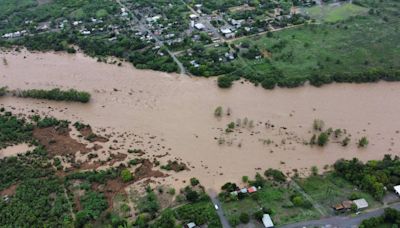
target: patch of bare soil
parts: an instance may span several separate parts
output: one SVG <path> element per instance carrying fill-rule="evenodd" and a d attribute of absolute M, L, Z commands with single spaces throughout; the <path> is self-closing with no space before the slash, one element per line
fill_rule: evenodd
<path fill-rule="evenodd" d="M 15 194 L 16 190 L 16 189 L 18 186 L 18 184 L 14 184 L 8 187 L 9 188 L 3 189 L 1 192 L 0 190 L 0 195 L 3 196 L 11 196 Z"/>
<path fill-rule="evenodd" d="M 167 177 L 168 175 L 158 170 L 153 170 L 153 164 L 150 160 L 146 159 L 142 160 L 142 165 L 134 170 L 134 181 L 138 181 L 145 178 L 149 178 L 153 177 L 157 178 L 162 177 Z"/>
<path fill-rule="evenodd" d="M 49 154 L 53 157 L 58 155 L 63 156 L 70 156 L 75 157 L 75 155 L 79 150 L 83 154 L 91 151 L 87 148 L 85 144 L 80 143 L 71 138 L 69 134 L 70 129 L 64 128 L 57 129 L 54 127 L 48 127 L 46 128 L 35 128 L 33 131 L 33 137 L 38 140 L 40 144 L 44 145 Z"/>

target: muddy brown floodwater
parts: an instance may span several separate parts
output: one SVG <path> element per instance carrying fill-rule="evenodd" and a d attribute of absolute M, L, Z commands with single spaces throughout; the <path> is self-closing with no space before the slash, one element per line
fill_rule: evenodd
<path fill-rule="evenodd" d="M 334 163 L 337 159 L 357 157 L 363 160 L 380 159 L 387 153 L 399 155 L 400 143 L 399 139 L 400 83 L 381 82 L 372 84 L 334 84 L 318 88 L 308 86 L 292 89 L 277 89 L 270 91 L 245 83 L 237 83 L 230 89 L 218 89 L 215 79 L 194 78 L 151 71 L 138 70 L 126 63 L 122 67 L 98 62 L 81 54 L 72 55 L 49 53 L 31 53 L 24 51 L 20 53 L 1 52 L 0 56 L 7 58 L 7 65 L 0 65 L 0 85 L 5 85 L 12 89 L 43 88 L 73 88 L 90 92 L 93 99 L 89 104 L 83 104 L 5 97 L 0 99 L 0 106 L 16 108 L 12 112 L 29 114 L 31 109 L 63 119 L 78 120 L 91 125 L 95 129 L 105 129 L 109 132 L 133 132 L 137 135 L 151 136 L 153 145 L 145 148 L 147 154 L 160 155 L 161 151 L 155 149 L 157 144 L 169 149 L 166 157 L 161 159 L 162 163 L 179 158 L 188 164 L 190 171 L 172 172 L 163 181 L 178 186 L 190 177 L 198 177 L 206 187 L 217 189 L 227 181 L 239 181 L 243 175 L 251 176 L 268 168 L 278 168 L 290 173 L 294 169 L 298 169 L 300 173 L 307 173 L 307 169 L 314 165 L 321 167 Z M 315 118 L 324 120 L 326 127 L 346 129 L 351 141 L 349 147 L 343 147 L 334 139 L 324 148 L 312 147 L 303 143 L 309 141 L 313 133 L 312 124 Z M 241 119 L 242 126 L 246 117 L 253 127 L 241 127 L 228 134 L 224 133 L 228 123 Z M 219 118 L 214 117 L 214 111 L 217 106 L 223 106 L 225 112 L 228 106 L 232 113 Z M 367 136 L 370 142 L 367 148 L 358 149 L 355 142 L 363 136 Z M 266 128 L 267 123 L 275 126 Z"/>

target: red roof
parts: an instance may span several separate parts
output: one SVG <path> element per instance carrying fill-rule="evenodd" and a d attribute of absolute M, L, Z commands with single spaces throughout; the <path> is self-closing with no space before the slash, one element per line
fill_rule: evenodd
<path fill-rule="evenodd" d="M 251 193 L 252 193 L 257 191 L 257 188 L 253 186 L 249 188 L 248 187 L 248 192 Z"/>

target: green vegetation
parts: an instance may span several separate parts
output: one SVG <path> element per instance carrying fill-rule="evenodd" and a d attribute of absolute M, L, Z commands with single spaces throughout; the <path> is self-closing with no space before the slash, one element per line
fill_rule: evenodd
<path fill-rule="evenodd" d="M 257 84 L 261 83 L 264 88 L 271 89 L 277 85 L 283 87 L 294 87 L 303 85 L 306 81 L 315 86 L 319 86 L 333 82 L 375 82 L 379 80 L 396 81 L 400 80 L 400 62 L 395 59 L 400 53 L 400 49 L 394 44 L 399 42 L 397 29 L 400 22 L 398 14 L 395 10 L 399 3 L 393 0 L 382 2 L 371 0 L 357 1 L 364 6 L 345 4 L 336 8 L 327 16 L 327 20 L 335 22 L 307 25 L 275 32 L 271 35 L 261 35 L 234 41 L 233 46 L 239 57 L 229 64 L 238 64 L 235 71 L 226 71 L 220 77 L 222 86 L 230 87 L 229 79 L 233 83 L 239 76 Z M 263 58 L 248 58 L 247 53 L 254 48 L 263 54 Z M 367 16 L 365 11 L 370 11 Z"/>
<path fill-rule="evenodd" d="M 345 20 L 353 16 L 361 15 L 365 15 L 368 11 L 368 8 L 360 6 L 355 4 L 347 3 L 342 3 L 344 4 L 336 5 L 330 5 L 316 6 L 306 9 L 306 13 L 312 18 L 322 21 L 329 22 L 336 22 Z"/>
<path fill-rule="evenodd" d="M 44 99 L 60 101 L 75 101 L 85 103 L 89 102 L 91 96 L 89 93 L 72 89 L 65 91 L 59 90 L 61 89 L 55 88 L 57 89 L 47 90 L 36 90 L 38 89 L 24 90 L 20 91 L 17 95 L 21 97 L 26 97 L 40 99 Z"/>
<path fill-rule="evenodd" d="M 324 207 L 325 212 L 329 212 L 333 213 L 332 206 L 342 202 L 346 200 L 352 200 L 360 198 L 365 198 L 368 202 L 371 207 L 375 207 L 380 205 L 371 195 L 360 190 L 357 190 L 356 186 L 355 186 L 340 176 L 331 172 L 329 172 L 322 175 L 312 175 L 306 178 L 299 178 L 295 180 L 302 189 L 313 199 Z"/>
<path fill-rule="evenodd" d="M 23 142 L 31 141 L 32 131 L 34 126 L 28 123 L 25 119 L 14 116 L 9 112 L 3 112 L 4 113 L 0 113 L 0 148 L 2 148 Z"/>
<path fill-rule="evenodd" d="M 369 143 L 368 139 L 366 137 L 362 137 L 358 142 L 358 147 L 366 147 Z"/>
<path fill-rule="evenodd" d="M 329 139 L 329 135 L 325 132 L 323 132 L 318 136 L 317 140 L 317 144 L 322 147 L 323 146 L 324 146 L 328 143 Z"/>
<path fill-rule="evenodd" d="M 390 190 L 396 185 L 400 184 L 400 177 L 397 171 L 400 167 L 400 161 L 398 157 L 393 158 L 389 155 L 385 155 L 382 161 L 378 161 L 374 160 L 364 163 L 355 158 L 351 160 L 346 160 L 342 159 L 337 161 L 334 165 L 334 168 L 337 175 L 342 177 L 349 181 L 355 185 L 368 192 L 375 198 L 379 200 L 384 196 L 385 192 L 385 187 Z"/>
<path fill-rule="evenodd" d="M 104 210 L 108 208 L 108 204 L 103 194 L 91 191 L 89 191 L 80 199 L 83 210 L 79 211 L 76 215 L 76 222 L 77 226 L 81 227 L 82 226 L 89 222 L 90 220 L 94 220 L 98 219 L 100 215 Z"/>
<path fill-rule="evenodd" d="M 121 172 L 121 178 L 123 182 L 128 182 L 132 180 L 133 180 L 133 176 L 131 172 L 127 169 L 123 169 Z"/>
<path fill-rule="evenodd" d="M 219 106 L 215 109 L 214 114 L 214 116 L 217 117 L 221 117 L 223 113 L 223 110 L 221 106 Z"/>
<path fill-rule="evenodd" d="M 206 224 L 211 228 L 218 228 L 222 227 L 220 223 L 220 221 L 216 213 L 215 214 L 215 209 L 213 205 L 209 199 L 208 200 L 204 200 L 194 203 L 184 205 L 180 207 L 179 207 L 175 210 L 177 219 L 181 220 L 185 222 L 194 222 L 198 225 Z"/>
<path fill-rule="evenodd" d="M 374 217 L 369 219 L 364 220 L 360 225 L 360 228 L 367 228 L 386 227 L 397 227 L 400 222 L 400 212 L 395 209 L 389 208 L 384 209 L 384 214 L 378 217 Z"/>
<path fill-rule="evenodd" d="M 0 97 L 6 95 L 7 93 L 7 87 L 0 87 Z"/>
<path fill-rule="evenodd" d="M 265 180 L 259 173 L 254 180 L 249 180 L 249 186 L 260 186 L 261 188 L 257 190 L 257 192 L 245 194 L 239 192 L 236 196 L 230 192 L 236 191 L 238 188 L 234 183 L 226 183 L 222 188 L 223 192 L 218 196 L 222 202 L 222 208 L 232 226 L 235 226 L 245 221 L 240 220 L 244 213 L 255 219 L 261 219 L 263 213 L 269 213 L 272 217 L 273 221 L 277 225 L 292 223 L 299 221 L 318 218 L 319 214 L 314 209 L 309 207 L 310 203 L 305 199 L 299 195 L 297 191 L 287 185 L 280 182 L 270 181 Z M 272 173 L 271 169 L 268 173 Z M 279 173 L 278 176 L 282 176 Z"/>

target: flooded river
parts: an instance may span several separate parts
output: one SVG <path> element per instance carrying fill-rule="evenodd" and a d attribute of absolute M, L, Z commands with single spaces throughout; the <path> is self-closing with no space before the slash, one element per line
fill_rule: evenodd
<path fill-rule="evenodd" d="M 89 104 L 83 104 L 26 99 L 10 97 L 0 98 L 0 106 L 15 108 L 14 113 L 29 113 L 31 109 L 63 119 L 78 120 L 89 124 L 95 129 L 104 129 L 117 132 L 134 132 L 138 135 L 150 135 L 156 137 L 156 142 L 166 148 L 170 148 L 168 157 L 160 159 L 164 162 L 178 158 L 189 164 L 191 171 L 174 174 L 164 181 L 177 184 L 190 177 L 198 177 L 205 186 L 217 189 L 227 181 L 239 181 L 243 175 L 251 176 L 268 168 L 277 168 L 293 173 L 293 169 L 297 169 L 301 173 L 307 173 L 309 168 L 314 165 L 322 169 L 325 165 L 334 163 L 337 159 L 357 157 L 363 160 L 380 159 L 387 153 L 400 155 L 400 123 L 399 119 L 400 107 L 400 83 L 383 82 L 371 84 L 334 84 L 318 88 L 308 86 L 292 89 L 284 89 L 266 90 L 248 83 L 237 83 L 230 89 L 218 89 L 215 79 L 196 78 L 151 71 L 138 70 L 127 64 L 119 66 L 97 62 L 93 59 L 80 54 L 74 55 L 47 53 L 1 53 L 8 64 L 0 64 L 0 86 L 7 86 L 11 89 L 43 88 L 48 89 L 57 87 L 66 89 L 73 88 L 90 92 L 93 99 Z M 314 119 L 322 119 L 327 127 L 345 129 L 351 141 L 348 147 L 341 147 L 339 139 L 332 138 L 326 147 L 322 148 L 315 146 L 306 145 L 313 134 L 312 124 Z M 214 109 L 220 105 L 225 111 L 230 108 L 230 115 L 224 115 L 219 119 L 214 116 Z M 230 122 L 237 122 L 239 118 L 242 125 L 229 134 L 224 132 Z M 367 148 L 357 148 L 356 142 L 365 135 L 370 142 Z M 153 145 L 146 148 L 147 154 L 161 153 Z M 246 118 L 248 125 L 243 127 Z"/>

